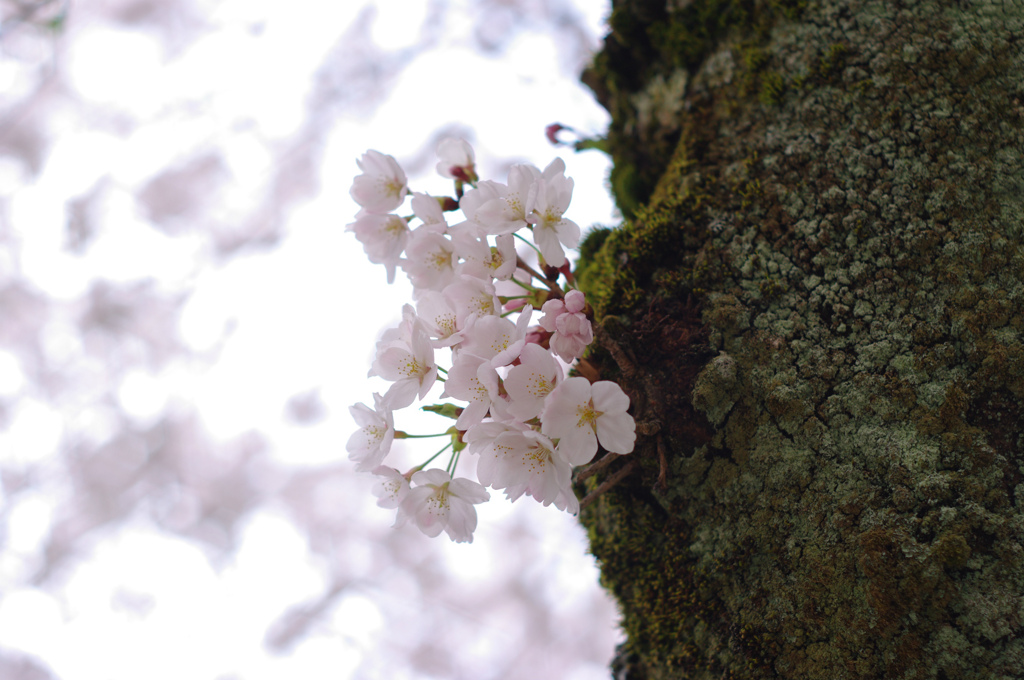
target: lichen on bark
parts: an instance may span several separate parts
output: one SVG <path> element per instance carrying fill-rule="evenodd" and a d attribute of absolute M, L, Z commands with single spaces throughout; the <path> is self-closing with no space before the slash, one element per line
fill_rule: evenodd
<path fill-rule="evenodd" d="M 582 248 L 579 279 L 629 369 L 622 373 L 612 353 L 599 350 L 591 358 L 631 393 L 639 420 L 653 424 L 638 441 L 639 470 L 582 512 L 606 585 L 619 597 L 628 639 L 618 660 L 619 676 L 636 680 L 670 678 L 1024 678 L 1024 216 L 1024 1 L 807 1 L 625 0 L 613 2 L 612 32 L 586 80 L 611 112 L 612 187 L 628 221 L 619 229 L 594 232 Z"/>

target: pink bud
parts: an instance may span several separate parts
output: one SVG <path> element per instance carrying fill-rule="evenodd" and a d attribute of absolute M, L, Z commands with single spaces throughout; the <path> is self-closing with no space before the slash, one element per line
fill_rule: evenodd
<path fill-rule="evenodd" d="M 453 178 L 467 183 L 474 181 L 471 177 L 468 169 L 461 166 L 451 166 L 448 171 Z"/>
<path fill-rule="evenodd" d="M 509 300 L 502 305 L 502 309 L 507 312 L 520 310 L 527 305 L 527 301 L 525 298 L 521 298 L 517 299 L 513 299 Z"/>
<path fill-rule="evenodd" d="M 557 135 L 560 131 L 567 128 L 558 123 L 552 123 L 545 128 L 545 135 L 550 143 L 555 146 L 565 145 L 565 143 L 558 140 Z"/>
<path fill-rule="evenodd" d="M 577 313 L 582 312 L 586 305 L 585 296 L 583 292 L 578 290 L 571 290 L 566 294 L 564 299 L 566 311 L 570 313 Z"/>
<path fill-rule="evenodd" d="M 526 343 L 537 344 L 546 348 L 550 337 L 552 333 L 539 326 L 533 326 L 527 332 L 525 338 Z"/>

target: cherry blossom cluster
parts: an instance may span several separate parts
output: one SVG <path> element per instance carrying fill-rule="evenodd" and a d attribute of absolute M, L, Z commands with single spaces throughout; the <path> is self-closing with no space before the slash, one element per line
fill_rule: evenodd
<path fill-rule="evenodd" d="M 618 455 L 633 451 L 636 425 L 628 412 L 629 400 L 617 383 L 568 376 L 568 367 L 581 357 L 594 336 L 585 295 L 577 289 L 564 249 L 578 246 L 580 227 L 564 217 L 574 186 L 559 158 L 542 170 L 530 165 L 512 165 L 506 184 L 477 177 L 473 150 L 466 141 L 450 138 L 439 143 L 437 172 L 454 182 L 455 197 L 439 197 L 409 191 L 405 173 L 393 157 L 371 150 L 362 155 L 350 194 L 362 208 L 347 227 L 361 243 L 370 261 L 385 267 L 389 284 L 400 268 L 412 282 L 414 304 L 405 304 L 401 322 L 380 337 L 370 373 L 391 383 L 385 394 L 374 394 L 374 407 L 359 403 L 349 409 L 359 428 L 350 438 L 346 448 L 357 469 L 377 476 L 375 491 L 380 506 L 397 510 L 396 527 L 410 521 L 430 537 L 445 531 L 454 542 L 470 542 L 477 523 L 476 505 L 490 499 L 485 487 L 503 491 L 513 501 L 524 495 L 574 514 L 580 509 L 571 481 L 573 467 L 589 463 L 601 447 Z M 394 428 L 394 412 L 425 398 L 436 382 L 443 382 L 442 403 L 422 407 L 456 422 L 439 434 L 412 435 Z M 395 438 L 446 436 L 451 442 L 423 463 L 403 472 L 384 464 Z M 477 481 L 454 475 L 463 450 L 477 457 Z M 449 454 L 446 469 L 427 467 L 447 450 Z M 452 360 L 447 370 L 438 364 L 438 352 Z M 458 211 L 464 219 L 457 221 L 445 216 Z M 522 256 L 516 250 L 517 239 L 527 249 Z M 542 316 L 531 326 L 538 306 Z"/>

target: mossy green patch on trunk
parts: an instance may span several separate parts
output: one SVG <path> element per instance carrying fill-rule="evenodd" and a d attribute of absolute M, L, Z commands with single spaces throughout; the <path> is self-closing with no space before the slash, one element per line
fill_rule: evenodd
<path fill-rule="evenodd" d="M 615 2 L 610 37 L 587 78 L 614 117 L 609 136 L 616 198 L 628 219 L 620 228 L 592 233 L 583 245 L 578 279 L 631 367 L 622 373 L 608 352 L 593 355 L 608 376 L 619 377 L 651 434 L 638 438 L 639 471 L 582 512 L 606 584 L 620 600 L 628 639 L 618 664 L 627 678 L 1024 678 L 1024 185 L 1024 2 L 723 2 Z"/>
<path fill-rule="evenodd" d="M 756 52 L 758 45 L 766 40 L 770 29 L 777 21 L 798 16 L 808 0 L 632 0 L 613 0 L 609 23 L 611 30 L 603 48 L 582 78 L 612 115 L 612 123 L 608 133 L 608 146 L 615 160 L 610 180 L 619 208 L 629 218 L 648 200 L 676 147 L 686 112 L 687 75 L 708 58 L 725 36 L 744 35 L 748 53 Z M 747 70 L 756 71 L 758 66 L 747 64 Z"/>

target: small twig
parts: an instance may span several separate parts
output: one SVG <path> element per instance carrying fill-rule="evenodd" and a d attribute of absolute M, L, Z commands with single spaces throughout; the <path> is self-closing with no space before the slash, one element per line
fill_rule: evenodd
<path fill-rule="evenodd" d="M 528 265 L 522 258 L 517 256 L 517 266 L 525 271 L 545 285 L 550 291 L 560 298 L 563 294 L 560 288 L 555 283 L 548 279 L 542 274 L 538 272 Z"/>
<path fill-rule="evenodd" d="M 628 380 L 632 380 L 637 374 L 637 370 L 633 361 L 629 359 L 617 342 L 613 339 L 605 328 L 603 324 L 595 324 L 593 328 L 597 339 L 600 345 L 609 351 L 609 352 L 615 360 L 623 374 Z"/>
<path fill-rule="evenodd" d="M 602 376 L 596 366 L 585 357 L 578 360 L 575 366 L 576 371 L 582 376 L 592 383 L 599 381 Z"/>
<path fill-rule="evenodd" d="M 662 433 L 663 416 L 661 391 L 648 375 L 642 374 L 620 345 L 610 335 L 603 325 L 594 325 L 596 339 L 612 356 L 618 365 L 625 379 L 642 388 L 637 396 L 642 398 L 642 403 L 635 404 L 635 412 L 638 416 L 648 409 L 653 412 L 648 419 L 637 423 L 636 430 L 639 435 L 655 436 L 659 462 L 659 472 L 656 486 L 663 491 L 668 488 L 668 458 L 664 437 Z"/>
<path fill-rule="evenodd" d="M 668 487 L 667 479 L 668 473 L 668 462 L 663 439 L 660 435 L 657 438 L 657 449 L 659 457 L 659 472 L 657 485 L 662 492 L 666 491 Z"/>
<path fill-rule="evenodd" d="M 602 494 L 617 485 L 623 479 L 631 473 L 638 466 L 638 461 L 634 459 L 602 483 L 593 491 L 583 498 L 580 502 L 580 510 L 585 508 Z"/>
<path fill-rule="evenodd" d="M 579 483 L 607 467 L 615 460 L 620 457 L 620 454 L 612 453 L 608 453 L 596 462 L 581 470 L 577 473 L 575 481 Z"/>

